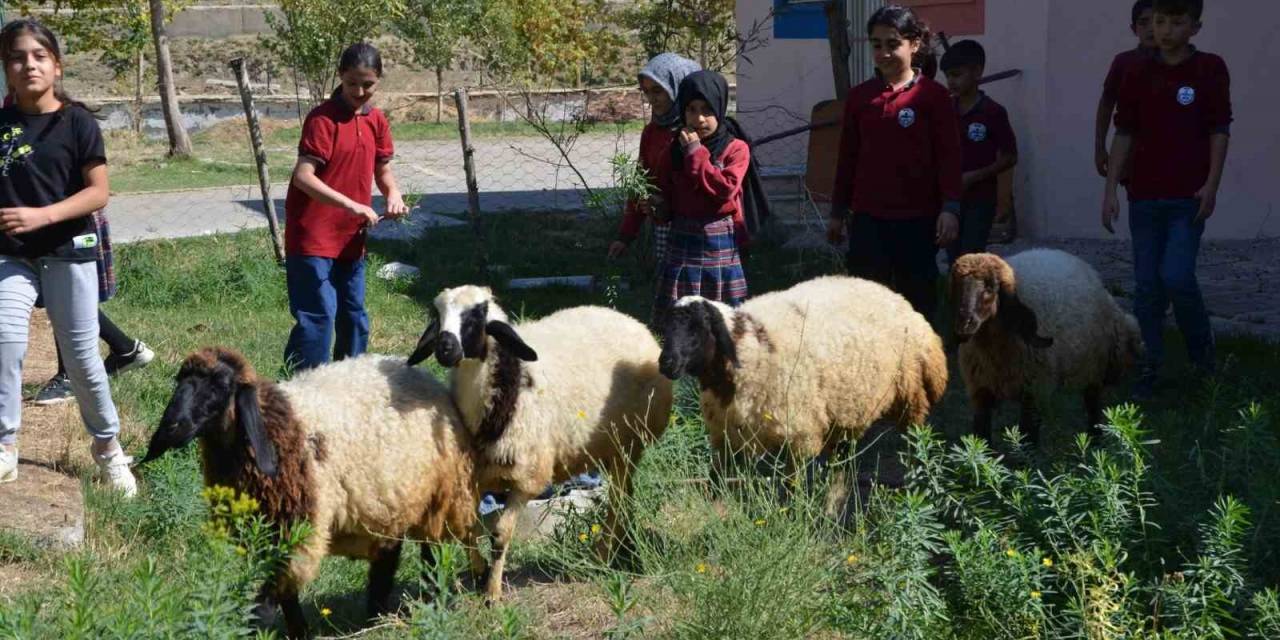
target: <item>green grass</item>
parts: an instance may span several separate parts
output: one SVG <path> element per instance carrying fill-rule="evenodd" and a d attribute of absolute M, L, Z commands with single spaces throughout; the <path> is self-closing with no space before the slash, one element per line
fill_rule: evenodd
<path fill-rule="evenodd" d="M 111 132 L 107 137 L 107 147 L 111 162 L 111 187 L 113 193 L 121 194 L 227 186 L 256 185 L 258 179 L 246 130 L 240 122 L 229 122 L 192 136 L 193 158 L 177 160 L 165 157 L 167 146 L 163 141 L 139 139 L 130 132 Z M 278 182 L 286 180 L 294 164 L 301 129 L 297 124 L 281 126 L 276 123 L 267 127 L 264 137 L 271 179 Z M 445 142 L 460 139 L 456 122 L 435 123 L 407 122 L 392 125 L 392 136 L 397 143 L 432 141 Z M 524 122 L 479 122 L 472 125 L 472 134 L 477 138 L 514 138 L 540 135 Z M 588 127 L 587 132 L 614 134 L 620 131 L 638 132 L 644 124 L 637 121 L 618 124 L 599 124 Z"/>
<path fill-rule="evenodd" d="M 629 505 L 631 553 L 613 567 L 600 564 L 588 550 L 597 513 L 579 514 L 548 542 L 517 542 L 507 571 L 512 584 L 505 605 L 487 609 L 465 588 L 428 604 L 418 601 L 418 557 L 410 547 L 398 575 L 404 603 L 398 617 L 360 637 L 557 638 L 995 638 L 1010 637 L 1273 638 L 1280 627 L 1280 575 L 1280 420 L 1280 395 L 1272 382 L 1280 357 L 1276 344 L 1233 338 L 1220 341 L 1221 375 L 1211 384 L 1193 380 L 1184 361 L 1172 362 L 1170 380 L 1141 412 L 1113 412 L 1111 435 L 1082 453 L 1076 437 L 1085 414 L 1078 400 L 1059 393 L 1045 405 L 1045 447 L 1039 454 L 1005 444 L 997 455 L 966 439 L 970 417 L 957 378 L 932 419 L 937 431 L 886 435 L 852 462 L 864 472 L 905 453 L 908 489 L 873 491 L 849 522 L 832 521 L 822 513 L 822 476 L 780 501 L 776 483 L 749 473 L 746 485 L 708 492 L 708 451 L 693 384 L 681 383 L 671 428 L 642 461 Z M 23 563 L 46 573 L 41 587 L 0 605 L 0 637 L 177 637 L 230 634 L 239 628 L 270 546 L 260 540 L 228 545 L 204 533 L 207 516 L 196 459 L 189 449 L 142 469 L 143 498 L 129 503 L 91 489 L 86 498 L 86 545 L 78 552 L 35 551 L 19 537 L 0 534 L 0 563 Z M 243 351 L 263 375 L 278 375 L 289 319 L 282 271 L 272 262 L 265 232 L 120 246 L 120 295 L 104 308 L 121 326 L 157 349 L 157 362 L 112 382 L 132 451 L 140 453 L 168 398 L 182 356 L 205 344 L 231 345 Z M 532 214 L 485 217 L 489 263 L 505 266 L 504 277 L 581 274 L 631 286 L 626 290 L 496 290 L 509 312 L 534 318 L 575 303 L 611 304 L 642 319 L 649 313 L 647 267 L 634 255 L 610 264 L 603 257 L 616 221 L 568 215 Z M 441 287 L 479 281 L 470 228 L 437 229 L 419 243 L 373 243 L 370 270 L 393 259 L 422 267 L 419 281 L 389 283 L 369 277 L 372 351 L 407 355 L 422 328 L 424 306 Z M 320 633 L 337 637 L 363 629 L 364 563 L 333 558 L 304 595 L 304 610 Z M 759 293 L 837 268 L 825 255 L 781 250 L 766 243 L 754 249 L 747 264 L 752 292 Z M 460 557 L 439 581 L 450 588 L 465 562 Z M 999 419 L 1008 426 L 1017 415 L 1009 408 Z"/>

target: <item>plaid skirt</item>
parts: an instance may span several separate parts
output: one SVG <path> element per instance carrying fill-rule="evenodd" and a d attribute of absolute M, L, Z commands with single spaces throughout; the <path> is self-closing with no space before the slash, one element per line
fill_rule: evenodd
<path fill-rule="evenodd" d="M 92 214 L 95 225 L 95 229 L 99 238 L 97 263 L 99 280 L 99 303 L 105 302 L 111 299 L 116 293 L 116 281 L 114 269 L 113 253 L 110 238 L 109 224 L 104 211 L 100 210 Z"/>
<path fill-rule="evenodd" d="M 655 306 L 659 309 L 668 309 L 681 297 L 694 295 L 736 306 L 745 300 L 747 293 L 747 284 L 735 238 L 735 230 L 732 217 L 726 217 L 705 224 L 695 219 L 679 218 L 671 224 L 668 234 L 666 253 L 662 266 L 656 294 Z"/>

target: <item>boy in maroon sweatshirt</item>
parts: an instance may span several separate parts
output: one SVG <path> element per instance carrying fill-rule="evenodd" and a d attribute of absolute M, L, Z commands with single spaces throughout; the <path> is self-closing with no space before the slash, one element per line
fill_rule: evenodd
<path fill-rule="evenodd" d="M 946 75 L 948 87 L 954 97 L 961 139 L 963 197 L 961 207 L 959 236 L 956 242 L 947 247 L 948 260 L 952 262 L 961 255 L 984 252 L 991 228 L 997 217 L 997 177 L 1017 164 L 1016 139 L 1005 108 L 978 88 L 985 69 L 985 49 L 974 40 L 963 40 L 952 45 L 942 58 L 940 66 Z"/>
<path fill-rule="evenodd" d="M 1134 308 L 1146 346 L 1146 360 L 1134 394 L 1144 398 L 1152 393 L 1164 355 L 1163 324 L 1166 309 L 1171 303 L 1192 362 L 1203 375 L 1214 372 L 1214 343 L 1210 323 L 1195 274 L 1196 259 L 1206 220 L 1213 214 L 1227 153 L 1232 113 L 1227 66 L 1219 56 L 1197 50 L 1189 41 L 1201 29 L 1202 0 L 1155 0 L 1154 7 L 1155 34 L 1160 48 L 1157 55 L 1127 72 L 1121 82 L 1116 117 L 1117 133 L 1112 147 L 1101 221 L 1109 232 L 1120 215 L 1116 189 L 1120 171 L 1133 158 L 1128 189 L 1135 272 Z"/>
<path fill-rule="evenodd" d="M 1099 100 L 1095 131 L 1095 165 L 1100 176 L 1106 178 L 1108 171 L 1109 152 L 1107 148 L 1107 137 L 1115 110 L 1121 80 L 1131 69 L 1149 59 L 1158 50 L 1153 25 L 1153 0 L 1136 0 L 1131 11 L 1131 30 L 1138 39 L 1138 44 L 1136 48 L 1123 51 L 1114 57 L 1103 85 L 1103 91 Z M 1127 184 L 1127 172 L 1121 175 L 1121 184 Z"/>

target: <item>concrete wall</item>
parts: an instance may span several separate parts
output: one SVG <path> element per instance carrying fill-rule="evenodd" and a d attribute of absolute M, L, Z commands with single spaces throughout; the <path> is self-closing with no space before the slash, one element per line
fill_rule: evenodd
<path fill-rule="evenodd" d="M 1098 219 L 1103 184 L 1093 168 L 1093 122 L 1102 81 L 1113 54 L 1136 44 L 1128 28 L 1128 3 L 1115 0 L 985 0 L 985 34 L 972 36 L 988 49 L 988 73 L 1019 67 L 1023 75 L 987 86 L 988 93 L 1009 108 L 1022 152 L 1016 188 L 1021 228 L 1036 237 L 1105 237 Z M 1280 57 L 1280 2 L 1237 2 L 1208 3 L 1202 33 L 1194 40 L 1201 49 L 1223 55 L 1233 73 L 1232 96 L 1235 112 L 1231 149 L 1218 201 L 1218 212 L 1210 222 L 1207 235 L 1212 238 L 1280 237 L 1280 135 L 1272 112 L 1280 99 L 1280 80 L 1276 62 Z M 754 55 L 739 80 L 740 101 L 750 105 L 767 104 L 771 100 L 796 113 L 806 113 L 813 103 L 832 96 L 826 40 L 777 41 Z M 740 25 L 772 6 L 768 0 L 739 0 L 738 15 Z M 1242 19 L 1239 11 L 1246 3 L 1250 9 L 1249 19 Z M 1127 237 L 1127 217 L 1120 232 Z"/>
<path fill-rule="evenodd" d="M 271 30 L 264 15 L 268 12 L 279 14 L 279 9 L 274 5 L 230 5 L 228 6 L 195 6 L 189 7 L 175 15 L 168 27 L 168 32 L 171 37 L 187 37 L 220 38 L 241 35 L 269 34 Z"/>

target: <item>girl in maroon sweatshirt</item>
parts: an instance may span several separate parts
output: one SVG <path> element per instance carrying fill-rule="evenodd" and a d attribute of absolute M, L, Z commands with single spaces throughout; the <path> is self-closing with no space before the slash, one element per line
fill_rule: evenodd
<path fill-rule="evenodd" d="M 700 71 L 687 76 L 678 88 L 678 102 L 685 127 L 679 131 L 659 172 L 661 191 L 671 223 L 667 253 L 662 264 L 655 304 L 655 324 L 660 327 L 666 311 L 681 297 L 694 295 L 736 306 L 746 299 L 747 284 L 740 256 L 740 245 L 745 244 L 747 228 L 744 224 L 744 190 L 752 207 L 758 200 L 748 138 L 736 121 L 727 117 L 729 88 L 723 76 L 713 71 Z M 664 212 L 654 212 L 661 218 Z"/>
<path fill-rule="evenodd" d="M 929 29 L 910 9 L 892 4 L 877 11 L 868 22 L 867 28 L 878 76 L 851 89 L 846 98 L 828 238 L 836 244 L 850 237 L 846 264 L 850 275 L 883 283 L 904 296 L 915 309 L 931 321 L 936 304 L 937 249 L 954 241 L 959 227 L 958 215 L 962 193 L 960 141 L 956 116 L 947 88 L 923 75 L 918 67 L 929 55 Z"/>

